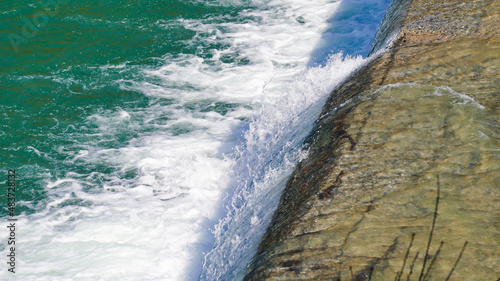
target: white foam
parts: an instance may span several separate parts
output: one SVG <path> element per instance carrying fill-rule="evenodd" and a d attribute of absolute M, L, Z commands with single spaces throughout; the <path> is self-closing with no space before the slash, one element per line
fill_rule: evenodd
<path fill-rule="evenodd" d="M 307 135 L 318 115 L 326 98 L 334 86 L 341 82 L 365 61 L 360 58 L 343 58 L 340 53 L 330 59 L 326 66 L 311 69 L 299 75 L 296 81 L 278 93 L 267 96 L 268 102 L 260 111 L 257 118 L 250 124 L 250 128 L 245 134 L 245 143 L 236 156 L 236 162 L 232 178 L 237 179 L 227 204 L 226 215 L 217 226 L 215 230 L 216 243 L 214 249 L 206 256 L 202 280 L 237 280 L 241 278 L 245 267 L 252 257 L 277 205 L 281 192 L 290 174 L 298 160 L 305 156 L 306 152 L 301 150 L 301 143 Z"/>

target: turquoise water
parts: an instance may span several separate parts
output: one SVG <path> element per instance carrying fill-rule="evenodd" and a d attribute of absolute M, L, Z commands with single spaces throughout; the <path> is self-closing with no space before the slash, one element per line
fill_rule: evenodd
<path fill-rule="evenodd" d="M 167 1 L 155 0 L 71 1 L 32 1 L 4 1 L 0 13 L 0 166 L 5 175 L 0 180 L 6 186 L 7 169 L 15 169 L 18 176 L 16 215 L 18 225 L 17 272 L 14 276 L 1 266 L 0 279 L 41 280 L 225 280 L 239 279 L 269 221 L 287 177 L 304 152 L 300 148 L 330 91 L 350 73 L 363 64 L 375 32 L 389 1 L 376 0 L 338 1 L 323 0 L 309 1 L 275 0 L 263 1 Z M 7 243 L 0 243 L 1 256 L 6 256 Z M 1 216 L 7 217 L 7 205 L 2 203 Z M 7 192 L 1 192 L 0 202 L 7 202 Z M 7 237 L 5 228 L 0 234 Z"/>
<path fill-rule="evenodd" d="M 24 38 L 26 42 L 15 38 L 22 35 L 23 17 L 33 22 L 33 16 L 45 10 L 43 6 L 29 1 L 11 1 L 1 10 L 2 42 L 2 61 L 0 66 L 2 93 L 1 113 L 2 117 L 1 164 L 3 168 L 16 168 L 23 179 L 23 187 L 18 195 L 20 199 L 32 202 L 33 206 L 19 205 L 19 212 L 33 213 L 48 198 L 44 188 L 44 180 L 64 177 L 69 172 L 88 174 L 96 170 L 104 174 L 119 173 L 119 176 L 133 178 L 136 171 L 117 171 L 117 167 L 106 165 L 87 165 L 87 163 L 70 161 L 84 146 L 97 144 L 103 148 L 117 148 L 125 146 L 139 134 L 156 130 L 155 124 L 161 120 L 145 123 L 139 111 L 156 104 L 172 104 L 177 102 L 175 96 L 168 98 L 151 98 L 136 90 L 126 89 L 121 81 L 130 79 L 137 83 L 145 82 L 160 86 L 162 82 L 143 74 L 143 69 L 153 69 L 165 64 L 165 55 L 174 60 L 180 54 L 195 54 L 210 61 L 211 55 L 206 49 L 213 48 L 225 48 L 221 42 L 212 46 L 192 45 L 197 32 L 187 29 L 177 20 L 184 19 L 232 21 L 230 14 L 238 12 L 241 7 L 224 7 L 174 1 L 59 1 L 56 9 L 50 6 L 54 16 L 47 16 L 47 20 L 34 31 L 28 27 L 29 34 L 35 34 L 33 38 Z M 104 133 L 99 131 L 99 125 L 87 117 L 106 111 L 110 114 L 119 110 L 138 112 L 132 118 L 137 122 L 144 122 L 142 127 L 129 128 L 126 124 Z M 99 192 L 105 178 L 92 179 L 88 191 Z M 23 43 L 10 45 L 9 35 Z M 170 128 L 175 135 L 190 130 Z M 227 63 L 236 63 L 237 58 L 227 57 Z M 168 121 L 168 114 L 162 118 Z"/>

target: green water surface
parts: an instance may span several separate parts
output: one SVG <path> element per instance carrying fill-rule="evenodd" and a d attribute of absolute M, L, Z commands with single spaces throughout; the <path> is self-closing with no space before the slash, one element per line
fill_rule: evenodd
<path fill-rule="evenodd" d="M 101 175 L 116 172 L 123 178 L 135 178 L 137 170 L 120 171 L 109 163 L 91 164 L 73 159 L 78 152 L 86 147 L 115 148 L 123 147 L 140 133 L 156 130 L 154 126 L 128 126 L 127 122 L 107 132 L 97 131 L 98 126 L 91 117 L 96 113 L 112 115 L 121 110 L 132 112 L 131 119 L 140 119 L 142 110 L 152 105 L 176 104 L 176 98 L 152 98 L 137 91 L 123 89 L 124 81 L 145 81 L 154 85 L 162 86 L 162 81 L 145 75 L 142 70 L 158 68 L 167 61 L 184 54 L 193 54 L 208 60 L 212 57 L 210 50 L 227 48 L 223 43 L 208 43 L 197 38 L 212 35 L 199 33 L 185 27 L 185 22 L 195 20 L 200 22 L 240 20 L 233 16 L 245 6 L 235 7 L 208 2 L 161 0 L 108 0 L 104 1 L 60 0 L 35 2 L 24 0 L 8 0 L 2 2 L 0 12 L 0 183 L 6 187 L 7 169 L 16 169 L 18 178 L 16 214 L 31 213 L 44 206 L 47 181 L 64 178 L 69 174 L 86 176 L 86 182 L 92 183 L 83 188 L 88 192 L 99 192 L 99 186 L 109 178 L 98 176 L 87 176 L 97 170 Z M 0 192 L 1 216 L 6 215 L 6 192 Z M 202 108 L 197 110 L 227 110 L 225 105 Z M 227 58 L 232 62 L 238 58 Z"/>

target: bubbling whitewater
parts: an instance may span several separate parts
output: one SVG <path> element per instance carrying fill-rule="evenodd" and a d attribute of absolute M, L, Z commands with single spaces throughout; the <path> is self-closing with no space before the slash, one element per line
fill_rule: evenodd
<path fill-rule="evenodd" d="M 258 243 L 271 219 L 283 188 L 296 163 L 307 154 L 301 149 L 301 145 L 321 110 L 325 98 L 333 87 L 364 62 L 361 58 L 354 59 L 348 58 L 344 60 L 340 54 L 331 58 L 325 67 L 311 69 L 300 76 L 300 82 L 293 83 L 284 96 L 276 101 L 274 105 L 262 109 L 260 117 L 250 124 L 250 128 L 245 134 L 245 144 L 242 150 L 237 153 L 234 171 L 237 179 L 236 187 L 227 201 L 227 213 L 223 220 L 218 224 L 215 231 L 216 239 L 215 248 L 206 257 L 205 271 L 202 280 L 226 280 L 241 279 L 244 274 L 243 270 L 257 250 Z"/>
<path fill-rule="evenodd" d="M 207 3 L 211 5 L 243 6 L 229 21 L 223 18 L 183 19 L 156 22 L 159 27 L 180 26 L 197 34 L 186 44 L 197 51 L 191 54 L 163 55 L 163 66 L 138 69 L 141 78 L 121 74 L 138 67 L 127 64 L 104 64 L 94 69 L 99 73 L 118 76 L 114 81 L 122 90 L 138 92 L 149 98 L 148 104 L 125 108 L 103 109 L 87 117 L 82 128 L 68 127 L 66 132 L 69 138 L 81 140 L 71 153 L 66 147 L 60 147 L 60 154 L 69 155 L 65 163 L 87 167 L 91 172 L 75 170 L 55 180 L 48 177 L 45 183 L 48 202 L 34 214 L 19 216 L 19 271 L 16 276 L 25 280 L 198 280 L 232 280 L 242 278 L 244 268 L 254 253 L 276 206 L 282 189 L 295 164 L 304 154 L 301 145 L 316 119 L 327 96 L 333 88 L 366 61 L 361 56 L 351 57 L 346 54 L 365 55 L 389 1 L 356 1 L 350 2 L 322 0 L 308 1 L 276 0 L 251 3 Z M 103 145 L 107 139 L 118 142 L 127 131 L 134 134 L 122 145 Z M 52 77 L 61 83 L 74 83 L 61 70 Z M 328 45 L 341 41 L 345 43 L 329 56 Z M 1 271 L 0 278 L 8 278 L 7 272 Z"/>

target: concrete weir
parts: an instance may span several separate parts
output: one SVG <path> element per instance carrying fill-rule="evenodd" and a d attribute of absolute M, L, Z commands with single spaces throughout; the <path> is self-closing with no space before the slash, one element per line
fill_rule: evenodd
<path fill-rule="evenodd" d="M 273 219 L 245 276 L 246 280 L 497 280 L 500 276 L 500 127 L 499 123 L 500 109 L 500 0 L 455 1 L 451 0 L 394 0 L 389 8 L 373 45 L 373 53 L 390 41 L 389 50 L 375 58 L 332 93 L 307 141 L 309 156 L 298 165 L 288 181 Z"/>

